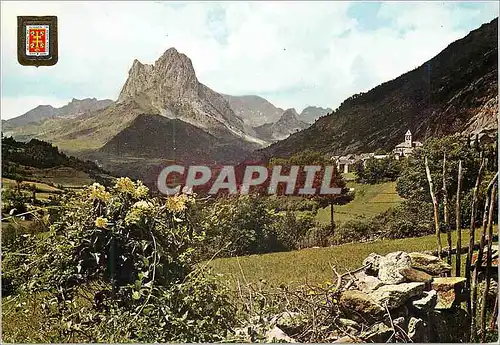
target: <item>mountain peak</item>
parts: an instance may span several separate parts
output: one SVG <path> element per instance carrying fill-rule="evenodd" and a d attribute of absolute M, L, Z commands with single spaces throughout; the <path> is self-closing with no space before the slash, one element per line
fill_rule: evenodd
<path fill-rule="evenodd" d="M 184 54 L 180 53 L 174 48 L 169 48 L 155 61 L 154 65 L 143 64 L 135 58 L 129 72 L 129 76 L 120 93 L 118 100 L 120 102 L 128 99 L 132 99 L 139 95 L 144 94 L 148 95 L 155 105 L 159 112 L 162 112 L 165 97 L 174 98 L 182 97 L 187 94 L 195 92 L 198 84 L 198 81 L 191 60 Z"/>
<path fill-rule="evenodd" d="M 296 108 L 289 108 L 284 111 L 279 121 L 284 120 L 297 120 L 299 115 L 295 109 Z"/>

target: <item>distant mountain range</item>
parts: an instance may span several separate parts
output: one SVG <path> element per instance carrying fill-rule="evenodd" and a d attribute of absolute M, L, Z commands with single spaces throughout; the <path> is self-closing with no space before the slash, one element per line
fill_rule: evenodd
<path fill-rule="evenodd" d="M 285 111 L 281 108 L 276 107 L 271 103 L 262 97 L 253 95 L 235 96 L 227 95 L 223 95 L 237 116 L 241 118 L 244 122 L 253 127 L 258 127 L 267 124 L 271 124 L 277 122 L 281 117 Z M 302 121 L 311 124 L 320 117 L 330 113 L 333 109 L 310 106 L 307 106 L 297 117 Z"/>
<path fill-rule="evenodd" d="M 104 108 L 110 105 L 113 101 L 108 99 L 98 100 L 95 98 L 88 98 L 80 100 L 74 98 L 68 104 L 59 108 L 55 108 L 50 105 L 40 105 L 20 116 L 7 120 L 1 121 L 4 128 L 8 130 L 11 127 L 22 126 L 31 123 L 37 123 L 45 119 L 56 116 L 61 117 L 73 117 Z"/>
<path fill-rule="evenodd" d="M 286 157 L 306 149 L 310 149 L 325 153 L 338 155 L 350 153 L 372 152 L 378 149 L 392 150 L 404 137 L 404 133 L 409 129 L 417 140 L 423 141 L 427 138 L 457 133 L 473 133 L 482 130 L 497 129 L 498 99 L 498 18 L 471 32 L 467 36 L 452 43 L 436 56 L 419 67 L 393 80 L 384 83 L 365 93 L 354 95 L 342 103 L 338 109 L 327 116 L 321 118 L 308 128 L 255 153 L 254 156 L 265 157 Z"/>

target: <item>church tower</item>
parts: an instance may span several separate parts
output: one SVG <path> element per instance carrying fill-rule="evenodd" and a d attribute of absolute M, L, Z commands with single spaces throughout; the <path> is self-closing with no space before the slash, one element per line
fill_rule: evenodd
<path fill-rule="evenodd" d="M 412 135 L 410 130 L 408 130 L 405 135 L 405 146 L 410 147 L 414 146 L 413 145 L 412 140 Z"/>

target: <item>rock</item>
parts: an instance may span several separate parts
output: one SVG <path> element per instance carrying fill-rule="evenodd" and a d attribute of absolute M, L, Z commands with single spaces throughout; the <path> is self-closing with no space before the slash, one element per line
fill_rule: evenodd
<path fill-rule="evenodd" d="M 406 283 L 390 285 L 385 285 L 374 291 L 370 294 L 375 301 L 379 304 L 383 306 L 387 303 L 387 307 L 390 309 L 395 309 L 401 306 L 408 300 L 413 297 L 422 295 L 425 285 L 424 283 L 412 282 L 414 283 Z"/>
<path fill-rule="evenodd" d="M 437 292 L 434 290 L 432 290 L 428 292 L 424 291 L 424 295 L 422 298 L 416 299 L 411 302 L 412 306 L 417 309 L 423 311 L 429 311 L 433 309 L 436 305 L 437 301 Z"/>
<path fill-rule="evenodd" d="M 342 326 L 355 329 L 359 329 L 360 327 L 359 323 L 353 320 L 344 318 L 339 318 L 338 321 Z"/>
<path fill-rule="evenodd" d="M 425 342 L 429 342 L 428 335 L 428 324 L 423 320 L 419 318 L 411 317 L 408 323 L 408 336 L 412 341 L 413 342 L 419 342 L 417 343 Z"/>
<path fill-rule="evenodd" d="M 373 297 L 366 293 L 360 291 L 354 290 L 347 290 L 341 294 L 339 305 L 345 314 L 357 320 L 365 318 L 372 319 L 379 317 L 385 313 L 385 309 L 373 299 Z"/>
<path fill-rule="evenodd" d="M 296 312 L 284 312 L 277 315 L 271 320 L 271 323 L 281 329 L 286 333 L 291 335 L 299 333 L 304 329 L 307 324 L 307 318 L 303 314 Z"/>
<path fill-rule="evenodd" d="M 356 279 L 355 283 L 358 288 L 360 290 L 368 293 L 378 288 L 384 284 L 377 278 L 377 277 L 369 275 L 362 271 L 361 271 L 354 274 L 354 278 Z"/>
<path fill-rule="evenodd" d="M 406 281 L 413 282 L 421 282 L 428 283 L 432 281 L 432 276 L 425 272 L 421 270 L 416 269 L 412 267 L 405 267 L 398 272 L 404 277 Z"/>
<path fill-rule="evenodd" d="M 383 343 L 389 339 L 393 333 L 393 329 L 386 325 L 382 321 L 373 325 L 369 330 L 362 333 L 360 337 L 366 342 Z"/>
<path fill-rule="evenodd" d="M 448 309 L 457 304 L 463 301 L 464 295 L 463 291 L 465 286 L 466 278 L 462 277 L 444 277 L 440 278 L 435 278 L 432 283 L 432 287 L 437 293 L 437 303 L 435 307 L 437 309 Z"/>
<path fill-rule="evenodd" d="M 455 308 L 442 310 L 433 310 L 430 315 L 431 318 L 429 323 L 430 331 L 430 342 L 451 343 L 461 343 L 468 342 L 467 335 L 468 331 L 470 328 L 470 322 L 468 319 L 466 311 L 458 307 Z"/>
<path fill-rule="evenodd" d="M 375 253 L 371 253 L 368 257 L 364 259 L 363 263 L 363 266 L 369 266 L 365 268 L 365 272 L 370 275 L 374 276 L 378 276 L 379 266 L 381 256 Z"/>
<path fill-rule="evenodd" d="M 400 274 L 400 270 L 411 267 L 411 260 L 408 254 L 401 251 L 390 253 L 380 259 L 378 277 L 383 283 L 388 284 L 396 284 L 404 282 L 405 278 Z"/>
<path fill-rule="evenodd" d="M 411 265 L 412 267 L 426 272 L 431 275 L 435 276 L 439 276 L 443 274 L 451 272 L 451 266 L 441 260 L 437 257 L 432 255 L 414 252 L 408 254 L 411 259 Z"/>
<path fill-rule="evenodd" d="M 276 326 L 274 328 L 266 332 L 266 336 L 265 334 L 267 344 L 268 343 L 275 342 L 283 342 L 293 343 L 297 342 L 282 331 L 284 330 L 282 330 Z"/>

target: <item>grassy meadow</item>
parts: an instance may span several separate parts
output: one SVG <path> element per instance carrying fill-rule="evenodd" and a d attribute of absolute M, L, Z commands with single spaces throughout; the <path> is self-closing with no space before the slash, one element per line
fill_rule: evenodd
<path fill-rule="evenodd" d="M 311 248 L 295 251 L 217 259 L 211 261 L 208 265 L 215 273 L 223 274 L 231 287 L 236 288 L 238 284 L 257 283 L 264 279 L 270 287 L 277 287 L 282 284 L 288 286 L 300 285 L 305 283 L 318 284 L 334 279 L 331 266 L 335 266 L 337 271 L 341 274 L 361 266 L 363 261 L 370 253 L 374 252 L 381 255 L 400 250 L 408 252 L 431 250 L 436 250 L 436 239 L 435 234 L 421 237 L 391 240 L 387 239 L 364 243 L 354 243 L 322 248 Z M 467 246 L 469 241 L 468 230 L 462 230 L 462 247 Z M 455 247 L 457 237 L 455 230 L 452 234 L 452 243 Z M 441 234 L 443 248 L 446 248 L 446 234 Z M 481 230 L 476 229 L 476 241 Z M 465 259 L 460 260 L 464 263 Z"/>
<path fill-rule="evenodd" d="M 360 217 L 371 218 L 385 211 L 394 206 L 398 205 L 403 199 L 396 193 L 396 182 L 389 182 L 371 185 L 367 184 L 360 184 L 352 181 L 348 181 L 347 186 L 355 189 L 355 199 L 348 204 L 334 207 L 334 221 L 338 224 Z M 318 211 L 317 218 L 318 222 L 326 223 L 330 223 L 330 207 L 326 207 Z"/>

